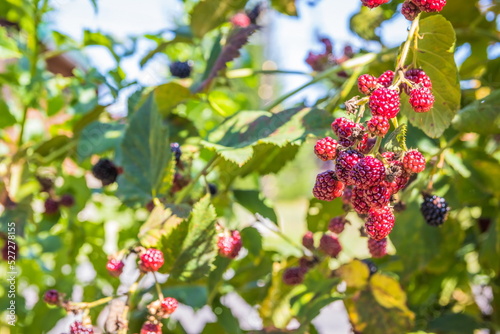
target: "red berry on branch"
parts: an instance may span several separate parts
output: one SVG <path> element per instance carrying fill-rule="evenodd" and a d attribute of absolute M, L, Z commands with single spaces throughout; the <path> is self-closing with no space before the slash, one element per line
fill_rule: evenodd
<path fill-rule="evenodd" d="M 379 76 L 377 80 L 379 84 L 386 88 L 388 88 L 391 86 L 395 76 L 395 74 L 393 71 L 389 70 Z"/>
<path fill-rule="evenodd" d="M 390 1 L 391 0 L 361 0 L 363 5 L 370 8 L 374 8 L 386 3 Z"/>
<path fill-rule="evenodd" d="M 71 207 L 75 204 L 75 200 L 73 196 L 70 194 L 66 194 L 62 195 L 59 201 L 59 204 L 66 207 Z"/>
<path fill-rule="evenodd" d="M 162 334 L 161 326 L 159 324 L 155 324 L 151 322 L 148 321 L 143 324 L 141 328 L 140 334 Z"/>
<path fill-rule="evenodd" d="M 347 185 L 353 185 L 353 182 L 351 178 L 351 172 L 353 168 L 364 156 L 363 154 L 356 150 L 352 149 L 348 149 L 339 153 L 336 162 L 335 168 L 337 177 L 339 181 L 343 182 Z"/>
<path fill-rule="evenodd" d="M 381 240 L 368 239 L 368 248 L 371 255 L 375 258 L 379 258 L 383 257 L 388 254 L 387 253 L 387 238 L 385 238 Z"/>
<path fill-rule="evenodd" d="M 106 265 L 106 268 L 111 276 L 116 277 L 120 276 L 123 270 L 124 266 L 124 265 L 123 261 L 114 258 L 110 258 L 112 259 L 109 259 Z"/>
<path fill-rule="evenodd" d="M 420 8 L 411 1 L 410 0 L 406 0 L 403 4 L 401 11 L 403 15 L 407 20 L 412 21 L 416 18 L 421 11 Z"/>
<path fill-rule="evenodd" d="M 390 126 L 389 122 L 387 118 L 383 116 L 373 116 L 367 123 L 367 127 L 369 132 L 374 135 L 377 136 L 383 137 L 384 136 L 388 133 Z"/>
<path fill-rule="evenodd" d="M 387 237 L 393 228 L 394 226 L 395 218 L 391 208 L 389 207 L 385 207 L 379 209 L 373 208 L 369 210 L 369 214 L 365 226 L 366 231 L 370 238 L 377 240 L 381 240 Z"/>
<path fill-rule="evenodd" d="M 428 88 L 424 87 L 419 89 L 413 89 L 410 94 L 409 102 L 415 112 L 424 113 L 422 112 L 427 112 L 431 110 L 435 101 L 434 95 L 432 93 Z"/>
<path fill-rule="evenodd" d="M 140 255 L 139 268 L 144 272 L 156 272 L 162 267 L 164 263 L 163 252 L 157 249 L 149 248 L 144 253 Z"/>
<path fill-rule="evenodd" d="M 378 80 L 376 77 L 366 74 L 362 75 L 358 78 L 358 88 L 361 93 L 365 95 L 369 95 L 378 88 L 379 84 L 378 85 Z"/>
<path fill-rule="evenodd" d="M 418 173 L 422 172 L 425 168 L 426 163 L 425 159 L 421 153 L 419 151 L 415 150 L 411 150 L 407 152 L 406 152 L 403 159 L 403 166 L 406 171 L 410 173 Z"/>
<path fill-rule="evenodd" d="M 177 309 L 178 305 L 178 300 L 172 297 L 165 297 L 161 302 L 161 307 L 164 312 L 168 314 L 171 314 Z"/>
<path fill-rule="evenodd" d="M 400 100 L 399 93 L 395 90 L 384 88 L 379 88 L 370 96 L 369 105 L 371 112 L 373 116 L 383 116 L 389 119 L 396 117 L 400 110 Z"/>
<path fill-rule="evenodd" d="M 295 285 L 300 284 L 303 282 L 305 273 L 307 272 L 307 268 L 299 267 L 290 267 L 292 268 L 287 268 L 283 273 L 282 279 L 283 279 L 284 284 L 289 285 Z"/>
<path fill-rule="evenodd" d="M 228 258 L 233 259 L 237 257 L 242 247 L 241 235 L 238 230 L 230 231 L 229 235 L 223 233 L 219 236 L 217 244 L 219 250 L 219 254 L 224 257 Z"/>
<path fill-rule="evenodd" d="M 341 252 L 342 248 L 342 247 L 337 237 L 333 235 L 328 234 L 324 234 L 321 238 L 320 241 L 319 250 L 331 257 L 337 257 L 340 252 Z"/>
<path fill-rule="evenodd" d="M 325 138 L 318 140 L 314 148 L 314 151 L 317 157 L 324 161 L 333 160 L 336 156 L 338 144 L 336 140 L 335 140 L 330 137 L 325 137 Z"/>
<path fill-rule="evenodd" d="M 46 291 L 43 298 L 44 302 L 50 305 L 57 305 L 59 302 L 59 296 L 60 296 L 58 291 L 54 289 L 52 289 L 47 291 Z"/>
<path fill-rule="evenodd" d="M 428 12 L 438 12 L 442 10 L 446 4 L 446 0 L 412 0 L 420 9 L 421 11 Z"/>
<path fill-rule="evenodd" d="M 338 234 L 342 233 L 345 227 L 345 223 L 346 224 L 350 222 L 344 218 L 346 217 L 342 216 L 339 216 L 332 218 L 329 223 L 328 230 L 334 233 Z"/>
<path fill-rule="evenodd" d="M 370 206 L 366 200 L 364 196 L 364 190 L 360 188 L 354 187 L 352 191 L 353 191 L 352 199 L 351 200 L 351 204 L 354 210 L 359 214 L 366 214 L 370 210 Z"/>
<path fill-rule="evenodd" d="M 239 27 L 243 28 L 248 27 L 251 23 L 251 21 L 248 15 L 244 13 L 237 13 L 231 18 L 231 22 L 235 27 Z"/>
<path fill-rule="evenodd" d="M 386 186 L 382 184 L 378 184 L 364 189 L 364 199 L 367 204 L 372 208 L 380 208 L 388 205 L 390 199 L 391 193 L 391 189 Z"/>
<path fill-rule="evenodd" d="M 336 198 L 342 196 L 344 187 L 344 183 L 340 182 L 336 176 L 334 171 L 328 170 L 328 171 L 318 174 L 316 178 L 316 182 L 313 188 L 313 194 L 317 199 L 327 201 L 331 201 Z"/>
<path fill-rule="evenodd" d="M 365 188 L 376 185 L 383 181 L 385 177 L 385 167 L 381 161 L 371 156 L 367 156 L 364 158 L 360 159 L 358 163 L 354 166 L 351 172 L 350 178 L 355 185 L 361 188 Z"/>
<path fill-rule="evenodd" d="M 313 232 L 309 231 L 305 233 L 302 239 L 302 245 L 306 248 L 310 250 L 312 250 L 315 248 L 314 243 L 314 236 Z"/>
<path fill-rule="evenodd" d="M 76 321 L 70 325 L 70 334 L 93 334 L 94 332 L 93 327 L 89 326 L 89 327 L 84 325 L 80 322 L 78 321 Z"/>
<path fill-rule="evenodd" d="M 46 214 L 51 215 L 55 214 L 58 212 L 59 208 L 59 202 L 51 198 L 47 198 L 44 204 L 45 212 Z"/>
<path fill-rule="evenodd" d="M 432 82 L 429 76 L 421 69 L 410 69 L 405 72 L 405 78 L 410 81 L 417 85 L 431 89 L 432 89 Z M 406 93 L 409 94 L 412 89 L 408 85 L 404 84 L 403 86 L 404 88 Z"/>

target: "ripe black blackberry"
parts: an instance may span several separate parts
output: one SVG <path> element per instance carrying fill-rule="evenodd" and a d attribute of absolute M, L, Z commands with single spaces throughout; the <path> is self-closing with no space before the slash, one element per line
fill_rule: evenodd
<path fill-rule="evenodd" d="M 183 62 L 179 61 L 174 61 L 176 62 L 171 63 L 169 67 L 172 75 L 173 76 L 180 78 L 186 78 L 190 76 L 191 74 L 192 66 L 190 61 Z"/>
<path fill-rule="evenodd" d="M 102 182 L 103 186 L 105 186 L 114 183 L 116 179 L 120 172 L 113 162 L 108 159 L 101 159 L 93 166 L 92 171 L 93 175 Z"/>
<path fill-rule="evenodd" d="M 421 205 L 421 212 L 427 224 L 434 226 L 438 226 L 443 224 L 447 219 L 450 208 L 444 198 L 434 195 L 427 194 L 423 194 L 424 201 Z"/>
<path fill-rule="evenodd" d="M 180 144 L 175 142 L 170 144 L 171 151 L 175 156 L 176 162 L 179 163 L 181 158 L 182 152 L 180 148 Z"/>
<path fill-rule="evenodd" d="M 363 259 L 362 262 L 368 266 L 370 272 L 370 276 L 374 274 L 378 271 L 378 267 L 376 266 L 374 262 L 373 262 L 369 259 Z"/>
<path fill-rule="evenodd" d="M 216 185 L 212 183 L 208 183 L 208 187 L 210 195 L 213 196 L 217 195 L 218 191 L 218 189 Z"/>

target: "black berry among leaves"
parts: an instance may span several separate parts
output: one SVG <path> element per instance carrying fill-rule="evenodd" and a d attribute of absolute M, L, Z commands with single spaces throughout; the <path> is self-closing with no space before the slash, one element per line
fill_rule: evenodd
<path fill-rule="evenodd" d="M 93 166 L 92 171 L 93 175 L 102 182 L 103 186 L 111 184 L 115 182 L 119 174 L 119 170 L 111 160 L 107 159 L 101 159 Z"/>
<path fill-rule="evenodd" d="M 192 68 L 190 62 L 188 61 L 184 62 L 178 61 L 176 61 L 170 64 L 170 71 L 173 77 L 174 76 L 180 78 L 186 78 L 190 76 Z"/>
<path fill-rule="evenodd" d="M 435 195 L 423 194 L 424 201 L 421 205 L 421 212 L 427 224 L 434 226 L 438 226 L 443 224 L 447 219 L 450 208 L 444 198 Z"/>
<path fill-rule="evenodd" d="M 175 156 L 176 162 L 179 163 L 181 158 L 182 152 L 178 143 L 175 142 L 170 144 L 171 151 Z"/>

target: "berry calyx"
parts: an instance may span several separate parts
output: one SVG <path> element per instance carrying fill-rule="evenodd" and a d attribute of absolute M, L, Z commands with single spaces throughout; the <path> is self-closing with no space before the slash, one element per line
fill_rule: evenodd
<path fill-rule="evenodd" d="M 219 255 L 232 259 L 237 257 L 242 247 L 241 235 L 238 230 L 234 230 L 229 232 L 229 234 L 224 233 L 219 236 L 217 244 L 219 251 Z"/>
<path fill-rule="evenodd" d="M 77 321 L 76 321 L 70 325 L 70 334 L 93 334 L 94 332 L 93 328 L 92 327 L 83 325 L 81 322 Z"/>
<path fill-rule="evenodd" d="M 406 152 L 403 159 L 403 166 L 406 171 L 410 173 L 419 173 L 423 171 L 425 169 L 426 161 L 422 154 L 419 151 L 415 150 L 411 150 L 407 152 Z"/>
<path fill-rule="evenodd" d="M 180 78 L 188 78 L 191 74 L 192 67 L 191 63 L 193 62 L 189 61 L 184 62 L 178 61 L 176 61 L 171 64 L 170 64 L 169 68 L 172 75 L 172 76 Z"/>
<path fill-rule="evenodd" d="M 379 76 L 377 80 L 379 84 L 386 88 L 388 88 L 391 86 L 395 76 L 395 74 L 393 71 L 389 70 Z"/>
<path fill-rule="evenodd" d="M 422 214 L 427 224 L 434 226 L 438 226 L 443 224 L 447 219 L 450 208 L 444 198 L 434 195 L 424 194 L 423 196 L 424 200 L 420 208 Z"/>
<path fill-rule="evenodd" d="M 391 231 L 394 226 L 395 218 L 391 208 L 389 207 L 384 207 L 378 209 L 374 208 L 370 209 L 368 217 L 365 226 L 366 231 L 370 238 L 377 240 L 381 240 L 387 237 Z"/>
<path fill-rule="evenodd" d="M 383 116 L 373 116 L 367 123 L 367 127 L 369 132 L 375 136 L 383 137 L 388 133 L 390 126 L 390 124 L 387 118 Z"/>
<path fill-rule="evenodd" d="M 416 18 L 421 11 L 420 8 L 411 1 L 410 0 L 406 0 L 403 4 L 401 11 L 403 15 L 407 20 L 412 21 Z"/>
<path fill-rule="evenodd" d="M 422 113 L 427 112 L 431 110 L 435 101 L 435 97 L 434 96 L 429 88 L 423 87 L 424 88 L 414 89 L 410 92 L 410 97 L 409 102 L 415 112 Z"/>
<path fill-rule="evenodd" d="M 246 13 L 236 13 L 231 19 L 231 23 L 236 27 L 244 28 L 249 26 L 251 23 L 251 21 L 249 17 Z"/>
<path fill-rule="evenodd" d="M 161 307 L 163 311 L 167 314 L 171 314 L 176 310 L 178 306 L 178 300 L 172 297 L 165 297 L 161 302 Z"/>
<path fill-rule="evenodd" d="M 59 201 L 59 204 L 66 207 L 71 207 L 75 204 L 75 200 L 73 196 L 70 194 L 66 194 L 62 195 Z"/>
<path fill-rule="evenodd" d="M 331 257 L 337 257 L 340 252 L 341 252 L 342 248 L 342 247 L 337 237 L 333 235 L 328 234 L 324 234 L 321 238 L 320 241 L 319 250 Z"/>
<path fill-rule="evenodd" d="M 386 238 L 379 240 L 369 239 L 368 242 L 368 248 L 370 253 L 373 258 L 379 258 L 383 257 L 388 254 L 387 253 L 387 238 Z"/>
<path fill-rule="evenodd" d="M 58 291 L 54 289 L 52 289 L 47 291 L 46 291 L 43 298 L 44 302 L 50 305 L 57 305 L 59 302 L 59 296 L 60 296 Z"/>
<path fill-rule="evenodd" d="M 45 214 L 50 215 L 56 214 L 58 212 L 59 208 L 59 202 L 51 198 L 47 198 L 44 203 Z"/>
<path fill-rule="evenodd" d="M 358 77 L 358 88 L 361 93 L 365 95 L 369 95 L 379 87 L 378 80 L 377 78 L 373 76 L 368 74 L 365 74 Z"/>
<path fill-rule="evenodd" d="M 362 4 L 367 7 L 372 8 L 374 8 L 386 3 L 390 1 L 391 0 L 361 0 Z"/>
<path fill-rule="evenodd" d="M 312 250 L 315 248 L 314 243 L 314 237 L 313 232 L 309 231 L 305 233 L 302 239 L 302 245 L 306 248 L 310 250 Z"/>
<path fill-rule="evenodd" d="M 414 85 L 418 85 L 420 87 L 424 87 L 430 89 L 428 90 L 432 89 L 432 82 L 430 78 L 423 70 L 419 69 L 410 69 L 405 72 L 405 78 L 410 81 L 414 83 Z M 407 85 L 408 84 L 403 84 L 403 87 L 407 95 L 408 94 L 409 95 L 412 89 L 412 88 Z"/>
<path fill-rule="evenodd" d="M 285 285 L 295 285 L 300 284 L 303 282 L 305 273 L 307 272 L 307 268 L 299 267 L 290 267 L 292 268 L 287 268 L 283 273 L 282 279 Z"/>
<path fill-rule="evenodd" d="M 383 116 L 389 119 L 396 117 L 400 110 L 400 98 L 398 92 L 394 90 L 386 88 L 380 88 L 375 90 L 370 97 L 369 104 L 370 109 L 373 116 Z"/>
<path fill-rule="evenodd" d="M 337 178 L 335 174 L 331 169 L 322 173 L 318 174 L 316 178 L 316 182 L 313 188 L 313 194 L 317 199 L 327 201 L 331 201 L 336 198 L 342 196 L 344 187 L 344 183 L 340 182 Z"/>
<path fill-rule="evenodd" d="M 338 234 L 342 233 L 345 227 L 345 223 L 346 224 L 350 222 L 344 218 L 346 217 L 342 216 L 338 216 L 331 219 L 328 226 L 328 230 L 336 234 Z"/>
<path fill-rule="evenodd" d="M 101 181 L 103 186 L 110 185 L 116 181 L 117 177 L 120 173 L 120 170 L 116 167 L 114 163 L 108 159 L 101 159 L 92 167 L 92 173 L 95 177 Z"/>
<path fill-rule="evenodd" d="M 162 334 L 161 326 L 158 324 L 153 323 L 148 321 L 143 324 L 141 328 L 140 334 Z"/>
<path fill-rule="evenodd" d="M 120 276 L 123 271 L 124 265 L 123 261 L 119 260 L 115 258 L 110 258 L 112 259 L 109 259 L 106 265 L 106 268 L 111 276 L 116 277 Z"/>
<path fill-rule="evenodd" d="M 412 0 L 420 9 L 421 11 L 428 12 L 438 12 L 442 10 L 446 4 L 446 0 Z"/>
<path fill-rule="evenodd" d="M 314 152 L 318 158 L 324 161 L 333 160 L 336 156 L 337 152 L 338 142 L 330 137 L 325 137 L 325 138 L 318 140 L 314 148 Z"/>
<path fill-rule="evenodd" d="M 149 248 L 144 253 L 140 255 L 139 268 L 144 272 L 155 272 L 159 270 L 163 266 L 164 262 L 163 252 L 157 249 Z"/>
<path fill-rule="evenodd" d="M 378 184 L 384 180 L 385 176 L 385 167 L 381 161 L 371 156 L 367 156 L 361 159 L 353 168 L 351 172 L 350 178 L 355 186 L 365 188 L 370 187 Z"/>

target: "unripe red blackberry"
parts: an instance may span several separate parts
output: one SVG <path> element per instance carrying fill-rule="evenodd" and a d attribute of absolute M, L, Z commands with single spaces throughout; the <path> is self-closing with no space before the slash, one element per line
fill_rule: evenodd
<path fill-rule="evenodd" d="M 219 255 L 232 259 L 237 257 L 242 247 L 241 234 L 236 230 L 231 230 L 228 235 L 224 233 L 219 236 L 217 244 L 219 251 Z"/>
<path fill-rule="evenodd" d="M 422 214 L 427 224 L 434 226 L 438 226 L 443 224 L 447 219 L 450 208 L 444 198 L 434 195 L 424 194 L 423 196 L 424 200 L 420 208 Z"/>
<path fill-rule="evenodd" d="M 347 187 L 344 189 L 344 193 L 342 197 L 342 202 L 343 200 L 344 205 L 350 205 L 351 203 L 352 196 L 353 194 L 352 189 L 351 187 Z"/>
<path fill-rule="evenodd" d="M 359 161 L 352 169 L 350 178 L 355 186 L 361 188 L 365 188 L 373 186 L 378 184 L 382 182 L 385 178 L 385 167 L 381 161 L 371 156 L 366 156 Z"/>
<path fill-rule="evenodd" d="M 338 216 L 331 219 L 328 226 L 328 230 L 334 233 L 338 234 L 342 233 L 345 227 L 345 223 L 346 224 L 350 222 L 344 218 L 346 217 L 342 216 Z"/>
<path fill-rule="evenodd" d="M 156 324 L 148 321 L 143 324 L 141 328 L 140 334 L 162 334 L 161 326 L 160 324 Z"/>
<path fill-rule="evenodd" d="M 76 321 L 70 325 L 70 334 L 93 334 L 94 332 L 93 328 L 90 326 L 86 326 L 81 323 L 82 322 Z"/>
<path fill-rule="evenodd" d="M 426 161 L 422 154 L 417 150 L 411 150 L 407 152 L 406 152 L 403 159 L 403 166 L 406 171 L 410 173 L 419 173 L 423 171 L 425 169 Z"/>
<path fill-rule="evenodd" d="M 314 243 L 314 236 L 313 232 L 309 231 L 305 233 L 302 239 L 302 245 L 306 248 L 310 250 L 312 250 L 315 248 Z"/>
<path fill-rule="evenodd" d="M 73 196 L 70 194 L 66 194 L 62 195 L 59 201 L 59 204 L 66 207 L 71 207 L 75 204 L 75 200 Z"/>
<path fill-rule="evenodd" d="M 351 204 L 354 210 L 360 215 L 367 214 L 370 209 L 370 205 L 367 202 L 364 196 L 364 190 L 360 188 L 354 187 L 352 190 L 353 193 L 351 201 Z"/>
<path fill-rule="evenodd" d="M 178 300 L 172 297 L 165 297 L 161 302 L 161 307 L 163 311 L 167 314 L 171 314 L 176 310 L 178 306 Z"/>
<path fill-rule="evenodd" d="M 383 257 L 388 254 L 387 253 L 387 238 L 385 238 L 381 240 L 368 239 L 368 248 L 371 255 L 375 258 L 379 258 Z"/>
<path fill-rule="evenodd" d="M 432 93 L 428 88 L 424 87 L 417 89 L 413 89 L 410 93 L 410 97 L 409 102 L 415 112 L 422 113 L 427 112 L 431 110 L 435 101 L 434 95 Z"/>
<path fill-rule="evenodd" d="M 331 257 L 337 257 L 340 252 L 341 252 L 342 248 L 342 247 L 337 237 L 333 235 L 328 234 L 324 234 L 321 238 L 320 241 L 319 250 Z"/>
<path fill-rule="evenodd" d="M 183 62 L 179 61 L 175 61 L 169 66 L 171 74 L 176 77 L 181 78 L 186 78 L 190 76 L 191 74 L 192 66 L 190 61 Z"/>
<path fill-rule="evenodd" d="M 406 0 L 403 4 L 401 11 L 403 15 L 407 20 L 412 21 L 416 18 L 421 11 L 420 8 L 411 1 L 410 0 Z"/>
<path fill-rule="evenodd" d="M 428 12 L 438 12 L 442 10 L 446 4 L 446 0 L 412 0 L 420 9 L 421 11 Z"/>
<path fill-rule="evenodd" d="M 419 86 L 422 87 L 428 88 L 429 90 L 432 89 L 432 82 L 429 76 L 421 69 L 410 69 L 405 72 L 405 78 L 410 81 Z M 403 87 L 407 95 L 408 94 L 409 95 L 412 89 L 412 88 L 405 84 L 404 83 Z"/>
<path fill-rule="evenodd" d="M 364 156 L 363 154 L 356 150 L 352 149 L 348 149 L 339 153 L 336 162 L 335 168 L 337 177 L 339 181 L 343 182 L 347 185 L 353 185 L 353 181 L 351 178 L 351 172 L 353 168 Z"/>
<path fill-rule="evenodd" d="M 332 129 L 339 139 L 339 142 L 342 146 L 347 147 L 352 146 L 356 140 L 362 139 L 363 133 L 365 129 L 363 125 L 354 122 L 343 117 L 341 118 L 337 118 L 332 124 Z"/>
<path fill-rule="evenodd" d="M 357 150 L 364 154 L 368 154 L 376 143 L 376 139 L 375 137 L 371 137 L 368 133 L 365 133 L 362 138 L 358 143 L 356 147 Z"/>
<path fill-rule="evenodd" d="M 50 305 L 57 305 L 59 302 L 59 298 L 60 296 L 58 291 L 54 289 L 52 289 L 47 291 L 46 291 L 43 298 L 44 302 Z"/>
<path fill-rule="evenodd" d="M 327 201 L 331 201 L 336 198 L 342 196 L 344 187 L 344 183 L 340 182 L 336 177 L 335 172 L 329 170 L 322 173 L 318 174 L 316 178 L 316 182 L 313 188 L 313 194 L 317 199 Z"/>
<path fill-rule="evenodd" d="M 384 207 L 379 209 L 374 208 L 370 209 L 368 217 L 365 226 L 366 231 L 370 238 L 377 240 L 381 240 L 387 237 L 393 228 L 394 226 L 395 218 L 391 208 L 389 207 Z"/>
<path fill-rule="evenodd" d="M 364 189 L 364 199 L 367 204 L 372 208 L 380 208 L 384 207 L 388 205 L 390 199 L 391 193 L 390 189 L 386 186 L 382 184 L 378 184 Z"/>
<path fill-rule="evenodd" d="M 393 71 L 389 70 L 379 76 L 377 80 L 379 84 L 386 88 L 390 87 L 391 86 L 395 76 L 395 74 Z"/>
<path fill-rule="evenodd" d="M 110 258 L 112 259 L 109 259 L 106 265 L 106 268 L 111 276 L 116 277 L 120 276 L 123 271 L 124 265 L 123 261 L 114 258 Z"/>
<path fill-rule="evenodd" d="M 155 272 L 159 270 L 164 264 L 164 260 L 162 251 L 152 248 L 148 248 L 144 253 L 140 255 L 139 268 L 144 272 Z"/>
<path fill-rule="evenodd" d="M 101 159 L 92 167 L 92 173 L 95 177 L 101 181 L 103 186 L 105 186 L 113 183 L 116 181 L 117 177 L 120 173 L 120 170 L 116 167 L 114 163 L 108 159 Z"/>
<path fill-rule="evenodd" d="M 56 214 L 59 210 L 59 202 L 51 198 L 47 198 L 45 201 L 44 206 L 45 210 L 45 214 L 51 215 Z"/>
<path fill-rule="evenodd" d="M 365 95 L 369 95 L 378 88 L 378 80 L 376 77 L 366 74 L 359 76 L 358 79 L 358 88 L 361 93 Z"/>
<path fill-rule="evenodd" d="M 362 4 L 367 7 L 372 8 L 374 8 L 386 3 L 390 1 L 391 0 L 361 0 Z"/>
<path fill-rule="evenodd" d="M 290 267 L 292 268 L 287 268 L 283 273 L 282 277 L 283 281 L 286 285 L 295 285 L 300 284 L 303 282 L 305 273 L 307 272 L 307 268 L 297 267 Z"/>
<path fill-rule="evenodd" d="M 373 116 L 367 123 L 367 127 L 369 132 L 374 135 L 376 136 L 383 137 L 386 135 L 389 130 L 390 126 L 390 124 L 387 118 L 383 116 Z"/>
<path fill-rule="evenodd" d="M 236 13 L 231 19 L 231 23 L 236 27 L 244 28 L 249 26 L 251 24 L 251 20 L 250 19 L 246 13 Z"/>
<path fill-rule="evenodd" d="M 304 256 L 299 259 L 299 266 L 305 270 L 308 270 L 312 268 L 317 264 L 319 263 L 319 259 L 318 258 L 314 256 L 310 258 Z"/>
<path fill-rule="evenodd" d="M 335 140 L 330 137 L 325 137 L 325 138 L 318 140 L 314 148 L 314 152 L 318 158 L 324 161 L 333 160 L 336 156 L 338 144 L 336 140 Z"/>
<path fill-rule="evenodd" d="M 379 88 L 370 96 L 369 105 L 371 112 L 373 116 L 383 116 L 389 119 L 396 117 L 400 110 L 400 99 L 399 95 L 397 91 L 385 88 Z"/>

